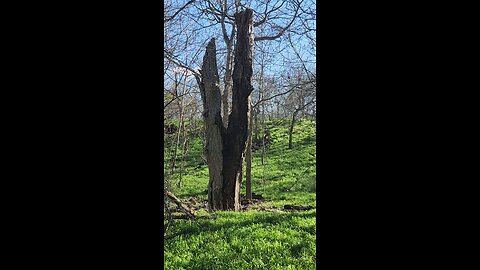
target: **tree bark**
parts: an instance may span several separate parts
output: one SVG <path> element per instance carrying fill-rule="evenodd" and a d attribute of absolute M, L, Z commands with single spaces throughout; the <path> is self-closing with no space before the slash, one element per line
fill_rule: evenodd
<path fill-rule="evenodd" d="M 202 79 L 197 78 L 204 107 L 204 122 L 206 141 L 205 151 L 209 170 L 208 205 L 210 210 L 240 210 L 240 186 L 242 178 L 242 165 L 244 157 L 244 152 L 248 135 L 248 98 L 253 89 L 252 84 L 253 47 L 254 43 L 253 28 L 253 12 L 250 8 L 235 14 L 235 22 L 237 26 L 237 39 L 235 51 L 235 63 L 233 73 L 232 104 L 232 110 L 229 116 L 228 128 L 224 127 L 221 114 L 221 98 L 218 71 L 216 61 L 216 52 L 215 39 L 212 38 L 208 44 L 204 58 L 201 73 Z"/>
<path fill-rule="evenodd" d="M 223 190 L 223 156 L 222 154 L 225 129 L 222 122 L 221 111 L 221 96 L 220 92 L 218 70 L 216 60 L 216 50 L 215 39 L 212 38 L 208 44 L 206 50 L 201 71 L 202 78 L 199 84 L 204 108 L 203 116 L 204 120 L 205 136 L 206 139 L 205 150 L 209 172 L 208 199 L 208 208 L 212 210 L 217 209 L 224 209 L 225 205 L 222 199 L 224 197 Z"/>
<path fill-rule="evenodd" d="M 252 83 L 254 38 L 253 31 L 253 10 L 247 8 L 246 10 L 235 14 L 235 22 L 237 26 L 237 39 L 235 51 L 235 56 L 233 76 L 232 103 L 232 110 L 229 116 L 229 122 L 226 139 L 224 143 L 224 174 L 226 185 L 229 189 L 226 193 L 227 196 L 226 201 L 228 205 L 236 210 L 240 210 L 240 190 L 242 161 L 248 135 L 248 98 L 253 89 Z"/>

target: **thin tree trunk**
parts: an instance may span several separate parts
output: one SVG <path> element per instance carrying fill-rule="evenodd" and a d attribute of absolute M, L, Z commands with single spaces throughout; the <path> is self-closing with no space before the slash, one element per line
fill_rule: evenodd
<path fill-rule="evenodd" d="M 185 125 L 185 118 L 184 121 L 182 123 L 183 132 L 182 137 L 183 135 L 182 152 L 182 161 L 180 165 L 180 178 L 178 183 L 178 187 L 181 188 L 183 183 L 182 182 L 182 178 L 184 171 L 186 160 L 188 149 L 188 136 L 187 129 Z M 191 119 L 190 122 L 191 124 Z"/>
<path fill-rule="evenodd" d="M 258 140 L 259 136 L 259 128 L 258 117 L 259 111 L 258 107 L 254 109 L 253 114 L 254 119 L 253 120 L 253 132 L 255 140 Z"/>
<path fill-rule="evenodd" d="M 303 101 L 303 105 L 296 109 L 295 110 L 292 116 L 292 120 L 290 125 L 289 134 L 289 149 L 292 149 L 292 146 L 293 130 L 296 119 L 297 114 L 302 111 L 309 105 L 315 102 L 315 100 L 313 99 L 306 103 L 304 102 Z"/>
<path fill-rule="evenodd" d="M 187 140 L 185 122 L 185 106 L 186 108 L 184 93 L 185 95 L 186 89 L 186 83 L 187 77 L 185 73 L 184 80 L 184 81 L 182 89 L 182 94 L 180 106 L 180 116 L 179 131 L 179 135 L 181 130 L 182 134 L 182 159 L 180 163 L 179 179 L 177 183 L 177 187 L 180 188 L 182 185 L 182 181 L 183 171 L 186 153 L 186 148 Z M 178 146 L 177 145 L 175 152 L 175 156 L 177 156 L 177 154 L 176 154 Z"/>
<path fill-rule="evenodd" d="M 230 37 L 228 36 L 225 23 L 226 15 L 228 12 L 228 1 L 224 1 L 222 8 L 221 20 L 220 20 L 223 36 L 224 41 L 226 45 L 227 54 L 226 55 L 226 67 L 224 77 L 224 90 L 222 99 L 223 105 L 223 122 L 225 127 L 229 126 L 228 125 L 229 101 L 230 94 L 232 90 L 232 78 L 234 54 L 233 49 L 233 42 L 235 34 L 235 25 L 232 26 Z"/>
<path fill-rule="evenodd" d="M 291 149 L 292 149 L 292 144 L 293 130 L 296 119 L 296 114 L 297 116 L 298 111 L 295 111 L 293 114 L 289 130 L 289 143 L 288 148 Z"/>
<path fill-rule="evenodd" d="M 252 109 L 251 96 L 249 96 L 249 108 L 248 115 L 249 119 L 248 128 L 248 134 L 245 159 L 246 157 L 246 196 L 247 200 L 252 200 L 252 179 L 251 175 L 252 165 L 252 146 L 253 124 L 253 113 Z"/>
<path fill-rule="evenodd" d="M 223 102 L 223 118 L 224 126 L 227 128 L 228 124 L 229 102 L 228 102 L 232 88 L 232 66 L 233 54 L 232 43 L 227 41 L 227 58 L 226 69 L 224 79 L 224 85 Z"/>
<path fill-rule="evenodd" d="M 177 153 L 180 142 L 182 123 L 183 123 L 184 111 L 184 100 L 183 96 L 182 96 L 179 102 L 179 123 L 176 135 L 175 144 L 174 148 L 172 152 L 171 168 L 171 172 L 170 172 L 173 178 L 175 171 L 176 167 Z M 185 90 L 185 85 L 182 89 L 182 95 Z M 178 187 L 179 183 L 177 183 Z"/>

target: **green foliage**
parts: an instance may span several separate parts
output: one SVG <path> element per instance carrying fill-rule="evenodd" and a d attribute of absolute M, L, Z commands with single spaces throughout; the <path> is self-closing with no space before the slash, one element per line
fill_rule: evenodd
<path fill-rule="evenodd" d="M 200 219 L 195 221 L 177 220 L 168 232 L 164 247 L 165 269 L 315 269 L 315 250 L 316 228 L 315 210 L 300 212 L 271 212 L 254 210 L 240 212 L 217 212 L 212 214 L 202 211 L 196 213 L 200 216 L 212 216 L 216 219 Z M 261 194 L 267 200 L 261 207 L 282 208 L 286 204 L 316 206 L 316 134 L 314 121 L 300 119 L 295 125 L 293 139 L 293 148 L 288 150 L 288 135 L 289 119 L 279 119 L 266 122 L 273 141 L 266 150 L 263 165 L 261 157 L 261 150 L 254 152 L 252 163 L 252 184 L 254 193 Z M 191 197 L 207 199 L 206 191 L 208 182 L 208 167 L 202 160 L 202 141 L 199 135 L 202 130 L 191 130 L 189 155 L 187 159 L 182 181 L 183 187 L 174 191 L 181 200 Z M 245 186 L 242 182 L 242 194 L 245 194 Z M 203 125 L 195 125 L 200 129 Z M 166 139 L 165 145 L 170 142 Z"/>

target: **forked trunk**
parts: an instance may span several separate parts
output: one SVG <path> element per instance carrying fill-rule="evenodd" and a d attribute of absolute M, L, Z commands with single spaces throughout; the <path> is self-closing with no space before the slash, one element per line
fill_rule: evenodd
<path fill-rule="evenodd" d="M 242 168 L 245 146 L 248 134 L 248 98 L 253 88 L 251 84 L 252 74 L 254 37 L 253 36 L 253 11 L 248 9 L 234 15 L 237 27 L 237 41 L 235 51 L 235 64 L 233 74 L 232 103 L 232 110 L 229 116 L 228 129 L 224 127 L 221 114 L 221 98 L 218 71 L 216 61 L 216 55 L 215 38 L 209 41 L 204 58 L 201 72 L 202 78 L 197 78 L 200 87 L 204 108 L 204 121 L 206 141 L 205 151 L 209 170 L 208 205 L 210 210 L 233 210 L 238 211 L 240 207 L 240 186 L 242 178 Z"/>

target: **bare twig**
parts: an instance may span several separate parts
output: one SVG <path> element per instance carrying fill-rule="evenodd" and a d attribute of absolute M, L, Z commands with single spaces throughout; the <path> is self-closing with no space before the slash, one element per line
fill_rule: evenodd
<path fill-rule="evenodd" d="M 311 74 L 313 77 L 313 75 L 307 68 L 305 64 L 305 62 L 300 55 L 296 49 L 294 45 L 292 39 L 291 41 L 291 36 L 289 33 L 288 38 L 289 42 L 296 56 L 297 56 L 301 63 L 304 70 L 305 71 L 308 78 L 313 83 L 315 87 L 316 85 L 315 79 L 312 79 Z"/>
<path fill-rule="evenodd" d="M 270 0 L 268 0 L 266 4 L 265 5 L 265 10 L 263 16 L 263 18 L 259 21 L 254 23 L 254 27 L 257 27 L 261 25 L 266 22 L 269 15 L 270 14 L 275 11 L 281 8 L 286 1 L 282 1 L 282 3 L 277 7 L 275 7 L 270 10 L 268 10 L 268 5 L 270 2 Z"/>
<path fill-rule="evenodd" d="M 195 2 L 195 0 L 191 0 L 188 2 L 182 7 L 178 10 L 171 16 L 165 19 L 164 18 L 164 23 L 166 23 L 172 20 L 184 9 L 189 5 Z"/>
<path fill-rule="evenodd" d="M 164 54 L 166 58 L 175 64 L 190 71 L 191 72 L 196 76 L 201 76 L 199 72 L 191 68 L 184 64 L 183 64 L 179 61 L 173 58 L 169 53 L 164 50 Z"/>
<path fill-rule="evenodd" d="M 292 18 L 289 24 L 286 26 L 280 29 L 279 31 L 276 35 L 272 36 L 265 36 L 255 37 L 254 40 L 257 41 L 270 40 L 274 40 L 282 36 L 288 29 L 293 23 L 297 17 L 298 13 L 298 12 L 303 1 L 304 0 L 301 0 L 297 5 L 295 11 L 295 13 Z M 265 19 L 266 21 L 266 18 Z"/>
<path fill-rule="evenodd" d="M 292 87 L 288 90 L 284 92 L 277 94 L 267 98 L 262 99 L 256 102 L 253 106 L 254 109 L 256 107 L 261 103 L 272 99 L 289 93 L 296 89 L 305 84 L 307 84 L 310 82 L 305 82 L 307 83 L 299 84 L 298 84 Z"/>

